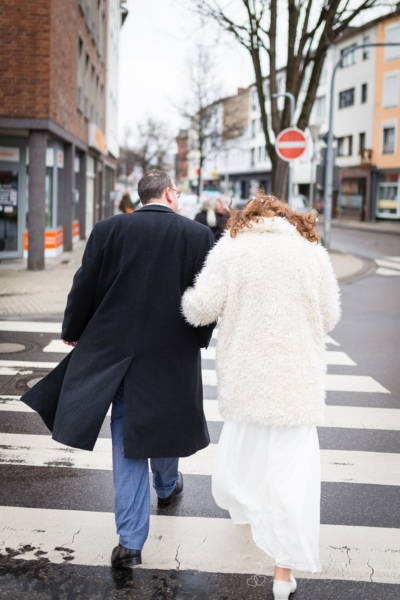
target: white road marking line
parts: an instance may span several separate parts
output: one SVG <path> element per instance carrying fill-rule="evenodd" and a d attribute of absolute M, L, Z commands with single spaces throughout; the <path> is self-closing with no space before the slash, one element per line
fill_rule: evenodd
<path fill-rule="evenodd" d="M 13 376 L 19 374 L 20 374 L 26 375 L 34 373 L 30 370 L 22 370 L 14 368 L 6 367 L 0 367 L 0 375 L 5 376 Z"/>
<path fill-rule="evenodd" d="M 248 525 L 235 525 L 230 519 L 195 517 L 178 517 L 151 515 L 150 520 L 150 534 L 143 551 L 143 563 L 141 568 L 154 569 L 176 570 L 178 557 L 180 569 L 217 573 L 231 573 L 273 575 L 273 560 L 255 545 Z M 64 556 L 73 556 L 75 565 L 109 566 L 111 549 L 118 544 L 113 513 L 66 510 L 42 509 L 1 506 L 0 519 L 3 524 L 3 536 L 7 541 L 7 548 L 20 551 L 25 546 L 30 546 L 34 550 L 17 555 L 15 559 L 36 560 L 35 552 L 42 551 L 51 563 L 64 564 Z M 400 584 L 400 555 L 398 551 L 398 530 L 391 528 L 321 525 L 320 546 L 320 556 L 323 572 L 315 574 L 297 572 L 296 576 L 300 575 L 309 579 L 328 579 L 371 582 L 371 568 L 374 582 Z M 73 554 L 55 548 L 73 549 Z M 1 547 L 0 551 L 4 556 L 5 550 Z"/>
<path fill-rule="evenodd" d="M 326 344 L 330 344 L 332 345 L 339 346 L 341 345 L 330 336 L 328 334 L 326 337 Z"/>
<path fill-rule="evenodd" d="M 400 409 L 393 409 L 379 408 L 326 405 L 325 410 L 325 420 L 324 427 L 377 430 L 400 431 Z M 223 420 L 220 414 L 217 400 L 204 400 L 204 410 L 207 422 L 222 422 Z"/>
<path fill-rule="evenodd" d="M 400 271 L 396 271 L 396 270 L 383 267 L 379 267 L 376 271 L 376 274 L 384 276 L 400 276 Z"/>
<path fill-rule="evenodd" d="M 375 263 L 380 267 L 385 267 L 396 270 L 400 270 L 400 263 L 395 262 L 388 259 L 385 260 L 381 259 L 375 259 Z"/>
<path fill-rule="evenodd" d="M 330 365 L 356 366 L 356 364 L 345 352 L 335 351 L 327 351 L 326 356 L 327 364 Z M 201 355 L 202 359 L 215 360 L 216 356 L 216 347 L 209 347 L 209 348 L 201 350 Z"/>
<path fill-rule="evenodd" d="M 61 353 L 66 354 L 72 351 L 73 348 L 62 342 L 62 340 L 56 339 L 55 340 L 51 340 L 51 341 L 48 345 L 43 348 L 43 352 Z"/>
<path fill-rule="evenodd" d="M 390 393 L 390 391 L 385 388 L 370 376 L 348 375 L 343 375 L 325 374 L 325 385 L 327 391 L 361 392 L 368 393 Z M 217 376 L 215 370 L 203 369 L 202 371 L 203 385 L 208 386 L 217 386 Z"/>
<path fill-rule="evenodd" d="M 0 367 L 13 368 L 35 368 L 52 369 L 58 366 L 59 362 L 32 361 L 14 360 L 0 360 Z"/>
<path fill-rule="evenodd" d="M 345 352 L 337 351 L 326 351 L 326 359 L 327 365 L 331 365 L 356 366 L 356 364 Z"/>
<path fill-rule="evenodd" d="M 393 261 L 395 262 L 399 262 L 400 264 L 400 255 L 399 257 L 393 256 L 385 256 L 387 257 L 383 257 L 387 260 Z"/>
<path fill-rule="evenodd" d="M 36 322 L 30 321 L 0 321 L 0 331 L 26 332 L 29 333 L 56 333 L 61 334 L 61 323 Z"/>
<path fill-rule="evenodd" d="M 329 391 L 359 392 L 370 393 L 392 393 L 384 387 L 370 376 L 348 375 L 343 375 L 325 374 L 326 390 Z"/>
<path fill-rule="evenodd" d="M 106 470 L 112 470 L 111 443 L 111 438 L 98 438 L 93 452 L 69 448 L 52 440 L 50 436 L 42 435 L 12 434 L 4 433 L 0 435 L 0 464 L 14 464 L 30 466 L 42 466 L 65 467 L 81 469 Z M 332 482 L 347 482 L 367 484 L 400 486 L 400 454 L 334 450 L 321 450 L 322 480 Z M 180 459 L 180 469 L 184 474 L 205 475 L 211 476 L 216 449 L 216 443 L 211 445 L 192 456 Z"/>
<path fill-rule="evenodd" d="M 212 336 L 213 339 L 218 339 L 218 330 L 216 327 L 213 331 Z"/>
<path fill-rule="evenodd" d="M 400 431 L 400 409 L 393 409 L 369 407 L 359 407 L 327 405 L 325 409 L 325 427 L 379 430 L 396 431 Z M 0 395 L 0 411 L 9 412 L 35 412 L 23 402 L 22 403 L 19 396 L 12 396 Z M 218 400 L 206 400 L 204 402 L 204 411 L 208 422 L 222 422 L 223 420 L 219 412 Z M 111 407 L 106 415 L 111 416 Z"/>

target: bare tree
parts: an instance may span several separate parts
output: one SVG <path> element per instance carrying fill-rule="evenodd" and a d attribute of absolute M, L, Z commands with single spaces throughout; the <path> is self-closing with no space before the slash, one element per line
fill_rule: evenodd
<path fill-rule="evenodd" d="M 218 148 L 222 140 L 223 128 L 219 113 L 220 89 L 216 82 L 215 67 L 208 50 L 200 45 L 196 50 L 196 55 L 194 59 L 189 60 L 187 69 L 188 73 L 188 99 L 186 104 L 181 110 L 182 115 L 190 121 L 190 129 L 194 137 L 190 140 L 191 148 L 198 150 L 199 158 L 198 187 L 197 191 L 200 197 L 202 190 L 202 169 L 205 160 L 210 153 Z"/>
<path fill-rule="evenodd" d="M 235 0 L 222 6 L 218 0 L 192 0 L 195 11 L 204 18 L 212 19 L 225 31 L 232 35 L 250 54 L 252 60 L 261 115 L 261 120 L 266 142 L 266 149 L 272 164 L 272 190 L 278 197 L 287 198 L 288 164 L 277 157 L 270 134 L 270 127 L 275 135 L 290 125 L 290 103 L 286 97 L 283 113 L 279 112 L 276 99 L 271 96 L 278 92 L 277 81 L 277 42 L 278 24 L 287 19 L 287 42 L 286 91 L 293 94 L 297 103 L 301 88 L 306 85 L 306 93 L 296 125 L 303 130 L 307 127 L 314 102 L 326 54 L 329 46 L 339 38 L 356 16 L 378 5 L 380 0 L 332 0 L 287 0 L 286 6 L 277 0 Z M 267 74 L 263 73 L 264 55 L 269 65 L 269 80 L 271 99 L 271 123 L 268 122 L 265 92 L 263 84 Z M 306 71 L 311 71 L 309 81 L 305 80 Z"/>
<path fill-rule="evenodd" d="M 167 159 L 173 139 L 173 137 L 165 123 L 149 116 L 143 123 L 139 123 L 136 135 L 133 135 L 130 129 L 126 127 L 124 138 L 124 143 L 121 148 L 120 159 L 121 171 L 125 171 L 125 174 L 129 174 L 136 165 L 142 168 L 143 173 L 152 168 L 156 168 L 162 170 L 168 166 Z M 135 138 L 132 144 L 132 138 Z"/>

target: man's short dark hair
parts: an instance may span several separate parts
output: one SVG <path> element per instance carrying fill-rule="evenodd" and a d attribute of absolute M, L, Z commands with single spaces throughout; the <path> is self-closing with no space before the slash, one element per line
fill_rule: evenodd
<path fill-rule="evenodd" d="M 145 173 L 138 183 L 138 193 L 142 204 L 147 204 L 152 199 L 159 199 L 167 188 L 172 188 L 172 181 L 168 174 L 162 171 L 155 169 L 153 169 Z"/>

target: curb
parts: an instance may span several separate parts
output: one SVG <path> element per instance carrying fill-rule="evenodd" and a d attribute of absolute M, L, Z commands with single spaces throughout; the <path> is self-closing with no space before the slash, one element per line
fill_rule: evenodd
<path fill-rule="evenodd" d="M 378 267 L 373 260 L 354 254 L 352 256 L 356 257 L 363 261 L 363 267 L 351 275 L 342 278 L 338 278 L 338 282 L 341 286 L 364 278 L 373 275 L 376 271 Z"/>

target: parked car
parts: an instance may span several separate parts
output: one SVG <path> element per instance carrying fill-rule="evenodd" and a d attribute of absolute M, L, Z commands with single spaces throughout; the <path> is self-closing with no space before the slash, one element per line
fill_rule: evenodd
<path fill-rule="evenodd" d="M 310 212 L 309 205 L 309 199 L 305 196 L 302 194 L 295 194 L 292 196 L 291 207 L 292 209 L 298 212 L 306 213 Z"/>

